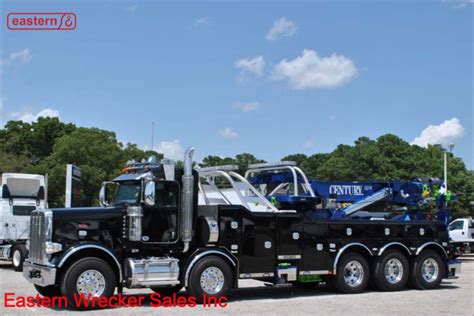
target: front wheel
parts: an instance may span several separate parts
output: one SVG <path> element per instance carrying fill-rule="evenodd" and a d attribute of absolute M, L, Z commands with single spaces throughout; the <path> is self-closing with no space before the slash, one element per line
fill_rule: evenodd
<path fill-rule="evenodd" d="M 233 278 L 232 270 L 226 261 L 216 256 L 207 256 L 200 260 L 193 268 L 190 274 L 187 290 L 190 295 L 196 298 L 197 302 L 202 303 L 204 296 L 222 297 L 226 295 L 231 287 L 232 286 Z"/>
<path fill-rule="evenodd" d="M 18 244 L 18 245 L 13 246 L 11 258 L 12 256 L 12 261 L 13 269 L 16 271 L 22 271 L 23 265 L 23 263 L 27 256 L 27 252 L 26 247 L 22 244 Z"/>
<path fill-rule="evenodd" d="M 369 266 L 366 259 L 359 254 L 355 253 L 348 253 L 342 257 L 337 267 L 337 273 L 335 277 L 335 285 L 338 291 L 349 294 L 359 293 L 363 291 L 367 285 L 369 278 L 370 274 L 369 270 Z"/>
<path fill-rule="evenodd" d="M 425 250 L 419 255 L 414 259 L 411 271 L 411 282 L 415 288 L 422 289 L 433 289 L 439 286 L 445 274 L 445 268 L 444 263 L 440 255 L 436 252 L 432 250 Z"/>
<path fill-rule="evenodd" d="M 66 296 L 70 304 L 68 305 L 81 309 L 88 306 L 80 305 L 75 306 L 76 299 L 82 296 L 86 299 L 89 297 L 109 297 L 113 295 L 116 287 L 116 277 L 114 272 L 108 263 L 100 259 L 92 257 L 86 257 L 74 263 L 66 270 L 61 279 L 61 293 Z"/>

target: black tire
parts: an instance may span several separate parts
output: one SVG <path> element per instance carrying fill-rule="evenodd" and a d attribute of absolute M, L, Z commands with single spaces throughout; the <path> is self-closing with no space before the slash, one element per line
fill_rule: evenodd
<path fill-rule="evenodd" d="M 196 298 L 198 303 L 202 303 L 205 294 L 207 297 L 212 296 L 217 298 L 221 297 L 226 296 L 232 286 L 233 282 L 233 274 L 231 269 L 228 263 L 224 260 L 219 257 L 215 256 L 206 256 L 198 262 L 192 269 L 189 278 L 187 290 L 190 295 Z M 221 287 L 217 288 L 217 292 L 210 292 L 202 288 L 201 283 L 201 276 L 208 268 L 217 268 L 220 272 L 215 270 L 210 272 L 220 274 L 221 277 L 223 277 L 223 284 Z"/>
<path fill-rule="evenodd" d="M 95 277 L 98 279 L 102 279 L 105 283 L 102 293 L 100 296 L 109 297 L 114 294 L 117 283 L 115 273 L 108 263 L 100 259 L 93 257 L 86 257 L 71 264 L 63 274 L 61 278 L 61 293 L 67 298 L 69 303 L 68 306 L 78 309 L 83 309 L 87 306 L 76 306 L 74 296 L 79 297 L 81 294 L 77 287 L 78 280 L 81 274 L 89 270 L 96 271 Z M 87 299 L 88 294 L 84 293 Z"/>
<path fill-rule="evenodd" d="M 163 297 L 165 296 L 169 296 L 180 291 L 180 290 L 184 287 L 180 284 L 176 285 L 163 287 L 155 287 L 151 288 L 151 290 L 159 294 Z"/>
<path fill-rule="evenodd" d="M 445 265 L 443 260 L 441 256 L 436 252 L 432 250 L 424 250 L 414 259 L 412 264 L 411 271 L 410 280 L 412 285 L 416 288 L 421 290 L 424 289 L 433 289 L 439 286 L 442 280 L 445 275 Z M 432 266 L 437 271 L 436 276 L 433 272 L 432 280 L 428 280 L 423 277 L 423 265 L 426 261 L 431 259 Z"/>
<path fill-rule="evenodd" d="M 44 287 L 38 285 L 34 285 L 34 286 L 37 291 L 41 296 L 50 298 L 54 297 L 61 296 L 61 294 L 60 287 L 52 285 Z"/>
<path fill-rule="evenodd" d="M 22 271 L 23 267 L 23 263 L 26 258 L 28 253 L 26 248 L 25 245 L 21 244 L 16 244 L 18 245 L 13 246 L 11 254 L 12 264 L 14 270 L 17 271 Z"/>
<path fill-rule="evenodd" d="M 363 291 L 367 285 L 370 276 L 370 272 L 369 265 L 366 259 L 361 255 L 357 253 L 348 253 L 343 256 L 340 260 L 337 267 L 337 273 L 335 277 L 335 283 L 336 289 L 340 292 L 348 294 L 352 294 L 359 293 Z M 346 272 L 349 272 L 354 273 L 354 276 L 350 279 L 348 275 L 349 283 L 346 283 L 345 278 Z M 354 282 L 351 286 L 350 282 Z"/>
<path fill-rule="evenodd" d="M 410 273 L 410 267 L 407 258 L 399 250 L 387 250 L 384 254 L 375 260 L 373 266 L 372 277 L 373 283 L 378 290 L 385 291 L 398 291 L 404 288 L 408 281 Z M 393 267 L 395 273 L 390 276 L 385 276 L 387 266 Z M 400 274 L 396 275 L 397 269 Z"/>

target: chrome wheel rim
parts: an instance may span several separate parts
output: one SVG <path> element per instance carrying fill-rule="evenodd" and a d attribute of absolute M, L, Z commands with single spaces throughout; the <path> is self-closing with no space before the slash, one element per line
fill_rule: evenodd
<path fill-rule="evenodd" d="M 13 264 L 15 267 L 19 267 L 21 262 L 21 254 L 19 250 L 15 250 L 12 257 Z"/>
<path fill-rule="evenodd" d="M 91 269 L 85 271 L 80 274 L 77 280 L 76 284 L 77 292 L 80 294 L 84 294 L 85 296 L 89 296 L 89 293 L 93 297 L 98 297 L 102 295 L 105 290 L 106 282 L 104 277 L 102 273 L 96 270 Z"/>
<path fill-rule="evenodd" d="M 347 263 L 344 268 L 343 271 L 344 280 L 347 285 L 351 287 L 356 287 L 360 285 L 363 281 L 364 277 L 364 270 L 362 264 L 358 261 L 352 260 Z"/>
<path fill-rule="evenodd" d="M 390 258 L 385 265 L 384 270 L 384 274 L 387 281 L 391 284 L 396 284 L 400 282 L 403 276 L 404 271 L 403 269 L 403 265 L 399 259 L 395 258 Z"/>
<path fill-rule="evenodd" d="M 213 295 L 219 293 L 223 289 L 224 285 L 224 281 L 225 281 L 223 272 L 219 268 L 215 267 L 208 267 L 201 273 L 200 282 L 201 287 L 203 291 L 204 291 L 208 294 Z"/>
<path fill-rule="evenodd" d="M 439 273 L 439 266 L 437 261 L 432 258 L 428 258 L 423 261 L 421 268 L 421 272 L 422 276 L 425 281 L 430 283 L 436 281 L 438 277 Z"/>

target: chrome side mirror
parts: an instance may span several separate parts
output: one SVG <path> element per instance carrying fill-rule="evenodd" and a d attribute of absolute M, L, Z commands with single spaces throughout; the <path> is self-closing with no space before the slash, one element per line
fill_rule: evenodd
<path fill-rule="evenodd" d="M 104 207 L 108 206 L 109 204 L 107 200 L 107 187 L 106 183 L 103 183 L 99 193 L 99 201 L 101 206 Z"/>
<path fill-rule="evenodd" d="M 11 197 L 11 195 L 8 187 L 5 183 L 2 187 L 2 193 L 1 197 L 4 199 L 10 199 Z"/>
<path fill-rule="evenodd" d="M 109 206 L 113 203 L 119 187 L 119 183 L 113 182 L 103 182 L 99 194 L 99 199 L 100 205 L 104 207 Z"/>
<path fill-rule="evenodd" d="M 144 195 L 144 201 L 145 205 L 150 206 L 154 206 L 155 204 L 155 183 L 154 181 L 150 181 L 145 184 Z"/>

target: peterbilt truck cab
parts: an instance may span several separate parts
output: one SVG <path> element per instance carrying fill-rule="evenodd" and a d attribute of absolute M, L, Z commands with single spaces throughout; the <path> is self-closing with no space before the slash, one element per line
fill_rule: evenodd
<path fill-rule="evenodd" d="M 414 286 L 421 289 L 437 288 L 443 278 L 452 277 L 461 270 L 459 263 L 452 260 L 446 227 L 441 221 L 414 221 L 410 222 L 318 219 L 310 216 L 315 206 L 308 203 L 308 209 L 293 208 L 291 202 L 280 208 L 271 202 L 237 172 L 238 166 L 223 166 L 192 169 L 192 147 L 185 152 L 183 169 L 177 168 L 171 160 L 157 162 L 153 158 L 141 163 L 129 162 L 119 177 L 103 184 L 100 194 L 101 207 L 66 209 L 37 210 L 32 213 L 30 255 L 24 266 L 23 275 L 44 296 L 65 296 L 71 301 L 80 294 L 93 297 L 111 296 L 125 288 L 149 288 L 163 295 L 179 291 L 184 287 L 190 296 L 201 302 L 207 296 L 226 297 L 241 279 L 258 279 L 274 286 L 301 286 L 310 288 L 321 282 L 332 284 L 342 293 L 357 293 L 363 291 L 371 278 L 378 289 L 386 291 L 402 290 L 410 280 Z"/>

